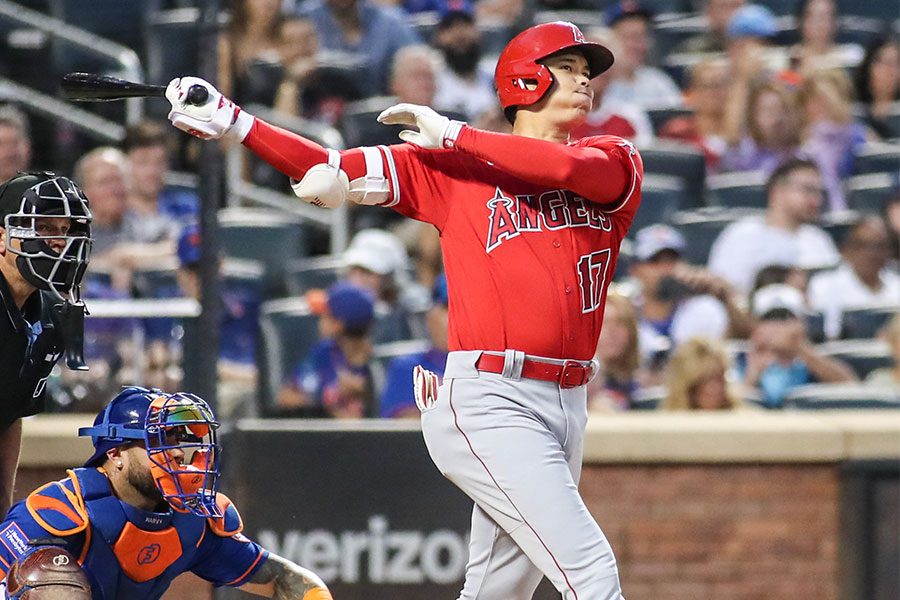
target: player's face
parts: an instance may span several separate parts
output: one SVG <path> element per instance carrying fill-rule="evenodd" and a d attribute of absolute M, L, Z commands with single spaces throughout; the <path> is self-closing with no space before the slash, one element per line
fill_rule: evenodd
<path fill-rule="evenodd" d="M 554 81 L 549 91 L 534 107 L 552 114 L 552 120 L 573 126 L 577 126 L 585 120 L 592 107 L 593 91 L 590 85 L 590 71 L 587 60 L 580 52 L 569 52 L 548 57 L 542 61 L 550 70 L 553 75 Z"/>
<path fill-rule="evenodd" d="M 137 443 L 122 452 L 125 465 L 125 479 L 128 484 L 143 497 L 154 503 L 165 501 L 154 480 L 150 470 L 150 461 L 147 452 L 142 443 Z"/>

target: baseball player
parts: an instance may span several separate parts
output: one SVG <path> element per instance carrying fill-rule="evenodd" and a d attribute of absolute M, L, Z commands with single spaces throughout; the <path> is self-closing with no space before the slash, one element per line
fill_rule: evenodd
<path fill-rule="evenodd" d="M 533 26 L 512 39 L 500 56 L 494 77 L 500 100 L 513 127 L 512 135 L 482 131 L 448 119 L 425 107 L 401 103 L 381 113 L 379 122 L 416 127 L 399 134 L 406 144 L 333 151 L 248 115 L 201 79 L 175 78 L 166 89 L 172 108 L 169 117 L 175 126 L 205 139 L 230 135 L 296 181 L 293 192 L 309 203 L 334 207 L 345 201 L 391 207 L 409 217 L 431 223 L 440 230 L 449 294 L 449 357 L 437 398 L 419 390 L 423 433 L 431 457 L 442 473 L 474 500 L 469 561 L 461 599 L 511 600 L 530 599 L 543 573 L 567 600 L 619 600 L 622 595 L 613 551 L 578 493 L 586 417 L 586 385 L 593 373 L 592 359 L 599 333 L 607 287 L 614 270 L 619 248 L 639 203 L 643 163 L 632 145 L 619 137 L 605 136 L 569 141 L 569 131 L 585 121 L 593 99 L 588 80 L 609 68 L 614 56 L 603 46 L 586 42 L 577 27 L 562 21 Z M 199 108 L 184 101 L 191 85 L 207 86 L 211 100 Z M 418 379 L 433 389 L 436 380 L 420 369 Z"/>
<path fill-rule="evenodd" d="M 216 584 L 238 587 L 249 592 L 283 600 L 332 600 L 330 592 L 315 574 L 264 549 L 241 533 L 242 523 L 237 510 L 226 496 L 216 492 L 219 465 L 218 424 L 208 406 L 200 397 L 184 393 L 169 394 L 131 386 L 118 394 L 97 416 L 92 427 L 81 428 L 78 435 L 91 436 L 95 450 L 82 468 L 68 470 L 68 478 L 43 485 L 13 507 L 0 527 L 0 570 L 5 578 L 0 586 L 0 598 L 64 598 L 71 600 L 143 600 L 160 598 L 176 576 L 188 571 Z"/>

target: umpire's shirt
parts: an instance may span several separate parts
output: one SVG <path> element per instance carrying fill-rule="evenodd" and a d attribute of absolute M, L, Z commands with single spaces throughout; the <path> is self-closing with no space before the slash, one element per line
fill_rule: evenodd
<path fill-rule="evenodd" d="M 4 431 L 19 418 L 43 412 L 46 383 L 51 371 L 64 349 L 61 328 L 56 325 L 51 317 L 51 299 L 43 297 L 40 291 L 33 292 L 24 303 L 21 311 L 16 305 L 11 291 L 2 273 L 0 273 L 0 294 L 3 306 L 0 312 L 0 431 Z"/>

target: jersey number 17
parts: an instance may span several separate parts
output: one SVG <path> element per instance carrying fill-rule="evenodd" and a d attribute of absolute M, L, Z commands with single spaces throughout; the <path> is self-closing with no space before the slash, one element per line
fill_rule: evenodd
<path fill-rule="evenodd" d="M 577 267 L 582 298 L 582 313 L 592 312 L 600 307 L 603 294 L 606 284 L 607 271 L 611 253 L 610 248 L 579 257 Z"/>

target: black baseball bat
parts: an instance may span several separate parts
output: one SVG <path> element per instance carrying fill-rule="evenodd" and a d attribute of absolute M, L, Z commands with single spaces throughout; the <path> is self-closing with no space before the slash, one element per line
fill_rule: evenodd
<path fill-rule="evenodd" d="M 77 101 L 114 101 L 134 97 L 161 96 L 165 95 L 166 86 L 144 84 L 130 81 L 110 76 L 89 73 L 73 72 L 65 75 L 62 80 L 61 87 L 66 98 Z M 188 103 L 195 105 L 202 105 L 208 100 L 208 91 L 203 85 L 195 84 L 188 91 Z"/>

